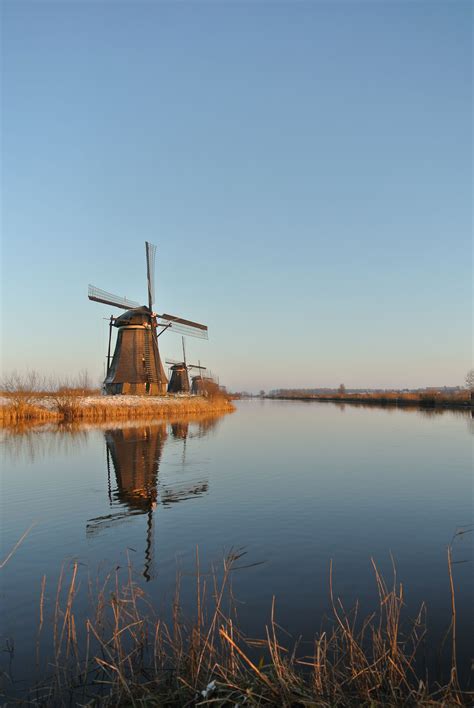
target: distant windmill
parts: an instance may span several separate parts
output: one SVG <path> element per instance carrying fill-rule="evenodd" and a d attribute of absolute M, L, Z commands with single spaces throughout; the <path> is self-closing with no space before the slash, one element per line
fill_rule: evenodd
<path fill-rule="evenodd" d="M 170 365 L 171 373 L 170 381 L 168 387 L 168 393 L 190 393 L 190 385 L 188 371 L 193 369 L 198 370 L 205 371 L 205 367 L 203 367 L 199 364 L 197 365 L 187 364 L 186 358 L 185 341 L 184 337 L 182 337 L 183 361 L 166 360 L 166 364 Z"/>
<path fill-rule="evenodd" d="M 153 311 L 154 297 L 154 267 L 156 248 L 153 244 L 145 241 L 147 270 L 148 306 L 139 304 L 124 297 L 116 296 L 89 284 L 88 299 L 127 311 L 117 318 L 110 317 L 107 371 L 104 383 L 107 394 L 136 394 L 165 395 L 168 381 L 160 357 L 158 345 L 158 338 L 165 330 L 169 329 L 174 332 L 207 339 L 209 330 L 205 325 L 168 314 L 158 314 Z M 118 327 L 118 331 L 114 354 L 111 359 L 111 342 L 112 326 Z"/>
<path fill-rule="evenodd" d="M 213 378 L 212 374 L 203 377 L 201 372 L 200 374 L 192 377 L 192 383 L 191 390 L 192 394 L 208 396 L 217 394 L 219 391 L 219 383 Z"/>

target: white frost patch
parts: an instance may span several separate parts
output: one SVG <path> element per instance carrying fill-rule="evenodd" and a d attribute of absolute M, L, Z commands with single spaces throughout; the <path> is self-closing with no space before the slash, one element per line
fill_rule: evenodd
<path fill-rule="evenodd" d="M 193 396 L 186 394 L 178 394 L 171 396 L 147 396 L 125 395 L 104 396 L 100 395 L 92 396 L 79 396 L 76 402 L 82 407 L 109 408 L 126 406 L 131 408 L 144 406 L 162 408 L 174 404 L 178 401 L 204 399 L 200 396 Z M 54 397 L 46 396 L 42 398 L 37 398 L 32 401 L 33 405 L 41 406 L 49 410 L 54 410 L 55 404 Z M 0 396 L 0 406 L 9 404 L 12 401 L 6 397 Z"/>
<path fill-rule="evenodd" d="M 216 690 L 217 686 L 215 681 L 211 681 L 204 690 L 201 691 L 201 696 L 205 699 L 211 697 Z"/>

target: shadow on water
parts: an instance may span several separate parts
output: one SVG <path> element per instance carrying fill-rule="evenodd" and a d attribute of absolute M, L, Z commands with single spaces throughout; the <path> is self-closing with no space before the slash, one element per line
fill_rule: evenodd
<path fill-rule="evenodd" d="M 426 600 L 432 613 L 427 644 L 430 652 L 450 615 L 445 570 L 437 560 L 448 527 L 464 518 L 466 446 L 459 448 L 458 427 L 474 432 L 472 415 L 464 411 L 406 408 L 378 409 L 376 417 L 352 416 L 353 407 L 343 403 L 317 404 L 312 409 L 320 418 L 303 417 L 299 403 L 277 402 L 259 401 L 261 407 L 268 406 L 268 422 L 255 417 L 251 402 L 244 418 L 223 440 L 229 461 L 228 488 L 210 483 L 214 450 L 198 440 L 212 434 L 224 416 L 174 418 L 169 420 L 60 426 L 25 426 L 0 431 L 0 439 L 8 456 L 41 461 L 35 468 L 27 464 L 12 468 L 9 479 L 14 487 L 9 505 L 11 523 L 23 524 L 34 504 L 47 519 L 28 555 L 17 554 L 8 565 L 9 585 L 3 596 L 9 596 L 12 637 L 21 625 L 36 628 L 37 610 L 30 611 L 44 562 L 49 562 L 48 573 L 53 575 L 66 547 L 71 553 L 84 579 L 89 571 L 82 561 L 102 563 L 105 553 L 119 571 L 123 549 L 133 543 L 137 561 L 134 566 L 147 583 L 152 579 L 160 556 L 160 583 L 152 587 L 154 598 L 165 598 L 172 580 L 169 570 L 174 552 L 195 541 L 195 525 L 189 522 L 179 538 L 170 532 L 163 554 L 157 524 L 166 532 L 180 527 L 182 518 L 199 518 L 199 532 L 211 561 L 220 551 L 220 544 L 242 543 L 270 560 L 259 578 L 237 578 L 234 591 L 247 603 L 242 613 L 245 629 L 251 637 L 257 633 L 270 596 L 282 597 L 281 623 L 297 636 L 327 611 L 327 558 L 338 562 L 338 585 L 349 600 L 360 595 L 370 611 L 373 593 L 357 572 L 369 552 L 379 556 L 394 545 L 394 558 L 402 557 L 400 574 L 411 582 L 406 612 L 416 612 L 418 599 Z M 391 417 L 402 414 L 433 421 L 441 416 L 456 417 L 461 426 L 446 426 L 446 436 L 438 436 L 438 426 L 391 425 Z M 463 624 L 469 620 L 469 606 L 460 580 L 457 603 L 459 657 L 470 656 Z M 27 668 L 34 653 L 25 630 L 17 639 L 16 662 Z M 455 559 L 457 575 L 467 568 L 465 548 Z M 194 574 L 192 589 L 183 595 L 185 608 L 193 606 Z M 201 498 L 197 508 L 187 504 L 168 514 L 175 504 Z M 87 613 L 87 600 L 77 596 L 80 615 Z M 46 591 L 45 603 L 54 604 L 55 593 Z M 344 435 L 348 441 L 347 452 L 337 444 Z M 61 507 L 63 497 L 68 501 L 64 511 Z M 229 499 L 236 519 L 229 513 Z M 15 518 L 28 507 L 18 523 Z"/>
<path fill-rule="evenodd" d="M 380 406 L 376 409 L 388 415 L 394 416 L 400 413 L 408 415 L 415 415 L 426 420 L 439 418 L 442 416 L 447 416 L 466 420 L 468 433 L 474 434 L 474 410 L 458 409 L 454 408 L 432 407 L 425 406 L 421 407 L 413 406 Z M 331 401 L 330 404 L 343 413 L 348 409 L 359 409 L 374 410 L 377 406 L 363 402 L 351 402 L 348 404 L 342 401 Z M 326 401 L 323 405 L 327 405 Z"/>
<path fill-rule="evenodd" d="M 74 424 L 32 424 L 22 423 L 0 429 L 0 443 L 5 459 L 16 460 L 21 459 L 33 462 L 42 458 L 48 458 L 56 454 L 70 454 L 88 442 L 90 428 Z"/>
<path fill-rule="evenodd" d="M 163 422 L 124 428 L 109 429 L 104 431 L 106 454 L 108 496 L 111 513 L 91 519 L 87 522 L 86 533 L 91 536 L 118 523 L 126 522 L 135 515 L 146 515 L 147 519 L 144 543 L 145 548 L 144 557 L 143 576 L 147 582 L 153 577 L 154 516 L 159 506 L 165 507 L 204 495 L 208 490 L 208 480 L 204 478 L 176 482 L 170 485 L 160 481 L 159 472 L 163 451 L 169 437 L 178 442 L 182 441 L 181 463 L 184 469 L 186 462 L 186 442 L 188 438 L 205 436 L 217 427 L 220 417 L 214 417 L 196 420 L 180 420 L 169 423 Z"/>
<path fill-rule="evenodd" d="M 164 449 L 168 440 L 182 444 L 180 463 L 183 470 L 186 465 L 186 445 L 188 439 L 202 438 L 214 432 L 225 415 L 207 416 L 192 415 L 170 420 L 138 422 L 132 421 L 118 425 L 65 424 L 23 424 L 1 429 L 0 441 L 5 458 L 16 459 L 21 458 L 30 462 L 60 453 L 66 455 L 86 445 L 93 431 L 102 430 L 104 435 L 108 501 L 111 513 L 87 520 L 86 535 L 90 537 L 135 517 L 145 515 L 147 519 L 144 543 L 145 555 L 142 574 L 147 582 L 153 577 L 154 516 L 159 506 L 169 507 L 177 503 L 199 497 L 208 492 L 208 479 L 202 478 L 175 482 L 170 484 L 160 480 L 159 471 Z"/>
<path fill-rule="evenodd" d="M 145 422 L 138 420 L 123 421 L 115 423 L 66 423 L 26 421 L 0 427 L 0 444 L 3 454 L 9 459 L 14 460 L 22 458 L 33 462 L 41 458 L 46 458 L 55 453 L 71 453 L 87 443 L 91 432 L 99 430 L 122 430 L 160 425 L 164 425 L 170 429 L 173 438 L 187 438 L 204 437 L 216 428 L 221 420 L 225 417 L 226 413 L 220 413 L 211 415 L 190 414 L 185 416 L 157 421 Z"/>

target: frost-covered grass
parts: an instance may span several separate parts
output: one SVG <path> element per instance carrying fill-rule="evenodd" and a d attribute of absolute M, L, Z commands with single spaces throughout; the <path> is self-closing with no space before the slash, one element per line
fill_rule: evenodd
<path fill-rule="evenodd" d="M 39 393 L 23 401 L 3 395 L 0 399 L 0 424 L 6 425 L 29 421 L 51 421 L 66 422 L 89 421 L 124 420 L 141 418 L 152 419 L 182 414 L 206 414 L 220 411 L 229 412 L 234 410 L 233 404 L 224 396 L 209 398 L 201 396 L 180 395 L 160 397 L 142 396 L 121 396 L 84 395 L 74 391 L 59 391 L 51 394 Z"/>

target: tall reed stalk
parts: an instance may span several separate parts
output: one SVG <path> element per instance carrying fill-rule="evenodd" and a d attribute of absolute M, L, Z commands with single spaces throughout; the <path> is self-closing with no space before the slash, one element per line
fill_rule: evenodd
<path fill-rule="evenodd" d="M 274 598 L 263 638 L 257 640 L 246 637 L 238 626 L 232 589 L 232 575 L 242 567 L 243 552 L 232 551 L 224 558 L 222 566 L 203 574 L 196 550 L 196 604 L 193 618 L 186 618 L 180 602 L 181 580 L 178 576 L 169 622 L 159 617 L 135 579 L 129 562 L 126 578 L 122 580 L 119 569 L 110 573 L 94 592 L 89 581 L 93 611 L 80 623 L 76 618 L 75 603 L 80 587 L 78 564 L 74 563 L 68 573 L 62 572 L 56 590 L 52 627 L 52 656 L 49 660 L 50 674 L 25 697 L 30 704 L 39 705 L 170 706 L 322 706 L 472 706 L 474 695 L 459 686 L 456 653 L 456 616 L 452 553 L 448 547 L 448 563 L 452 608 L 450 633 L 452 661 L 450 678 L 445 684 L 419 672 L 417 660 L 426 631 L 424 604 L 408 626 L 404 613 L 404 591 L 393 564 L 393 579 L 389 586 L 372 560 L 379 601 L 371 614 L 360 619 L 358 605 L 348 611 L 336 592 L 332 563 L 329 574 L 329 593 L 333 617 L 315 638 L 309 655 L 282 630 L 277 621 L 277 606 Z M 44 578 L 41 591 L 38 642 L 45 632 L 44 603 L 46 582 Z"/>

